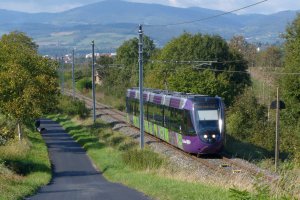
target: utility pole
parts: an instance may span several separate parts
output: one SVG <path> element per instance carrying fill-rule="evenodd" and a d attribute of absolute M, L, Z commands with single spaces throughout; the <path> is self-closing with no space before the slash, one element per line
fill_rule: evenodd
<path fill-rule="evenodd" d="M 64 58 L 62 55 L 61 60 L 61 93 L 64 94 Z"/>
<path fill-rule="evenodd" d="M 72 80 L 73 94 L 73 99 L 75 99 L 75 64 L 74 62 L 75 58 L 74 57 L 75 51 L 73 47 L 72 54 Z"/>
<path fill-rule="evenodd" d="M 143 97 L 143 36 L 142 25 L 139 25 L 139 62 L 139 91 L 140 109 L 140 145 L 141 149 L 144 149 L 144 122 Z"/>
<path fill-rule="evenodd" d="M 276 173 L 278 168 L 279 162 L 279 151 L 280 141 L 279 134 L 280 128 L 279 123 L 280 113 L 280 109 L 285 109 L 285 103 L 279 99 L 279 87 L 277 87 L 277 96 L 276 100 L 271 102 L 270 109 L 276 109 L 276 127 L 275 150 L 275 171 Z"/>
<path fill-rule="evenodd" d="M 92 91 L 93 107 L 93 123 L 95 123 L 96 119 L 96 113 L 95 109 L 96 111 L 95 105 L 96 107 L 95 102 L 95 54 L 94 50 L 95 46 L 94 41 L 92 41 Z"/>
<path fill-rule="evenodd" d="M 280 107 L 278 106 L 280 106 L 279 101 L 279 87 L 277 87 L 277 94 L 276 111 L 276 136 L 275 153 L 275 172 L 277 172 L 278 167 L 279 151 L 279 111 Z"/>

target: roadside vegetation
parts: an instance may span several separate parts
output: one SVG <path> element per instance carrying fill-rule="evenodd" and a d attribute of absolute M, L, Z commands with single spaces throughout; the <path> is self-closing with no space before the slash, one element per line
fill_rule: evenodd
<path fill-rule="evenodd" d="M 25 33 L 19 32 L 12 32 L 1 36 L 0 43 L 0 199 L 22 199 L 27 196 L 34 194 L 40 187 L 48 183 L 51 178 L 51 168 L 46 147 L 39 133 L 35 131 L 32 125 L 37 118 L 48 112 L 55 107 L 57 103 L 58 91 L 57 76 L 56 71 L 57 63 L 45 58 L 38 54 L 38 46 Z"/>
<path fill-rule="evenodd" d="M 223 96 L 227 106 L 227 142 L 224 150 L 230 154 L 250 161 L 264 168 L 274 171 L 275 125 L 275 110 L 269 110 L 270 103 L 276 99 L 276 88 L 279 87 L 281 99 L 286 103 L 286 109 L 281 110 L 280 123 L 280 163 L 279 172 L 282 176 L 282 181 L 281 187 L 287 197 L 299 197 L 299 188 L 290 186 L 285 190 L 282 186 L 295 185 L 299 182 L 300 157 L 299 152 L 300 143 L 299 124 L 300 120 L 299 103 L 299 75 L 292 74 L 288 75 L 283 73 L 292 73 L 299 72 L 299 38 L 300 15 L 288 26 L 284 35 L 285 41 L 284 45 L 272 45 L 264 46 L 248 43 L 243 36 L 236 36 L 231 39 L 228 44 L 220 37 L 207 35 L 185 33 L 171 41 L 161 49 L 156 48 L 151 38 L 145 36 L 144 54 L 145 86 L 149 87 L 179 91 Z M 97 87 L 97 94 L 98 100 L 121 110 L 125 109 L 125 92 L 127 88 L 138 86 L 138 39 L 134 38 L 125 42 L 117 50 L 117 55 L 114 59 L 103 56 L 97 59 L 102 80 L 102 85 Z M 294 177 L 292 183 L 285 177 Z M 200 65 L 192 61 L 203 61 Z M 89 96 L 89 91 L 82 91 Z M 240 191 L 240 195 L 247 194 Z M 205 62 L 205 61 L 218 61 L 216 62 Z"/>
<path fill-rule="evenodd" d="M 154 152 L 150 148 L 146 146 L 145 150 L 141 150 L 138 144 L 134 138 L 112 130 L 113 124 L 109 124 L 98 120 L 93 124 L 91 118 L 85 119 L 80 119 L 78 115 L 71 118 L 65 115 L 59 115 L 55 114 L 48 117 L 60 123 L 87 152 L 95 164 L 106 178 L 111 181 L 121 183 L 138 190 L 152 197 L 159 199 L 247 199 L 251 200 L 258 199 L 270 200 L 277 199 L 294 199 L 291 197 L 296 195 L 295 184 L 298 181 L 289 174 L 285 174 L 279 184 L 271 186 L 265 184 L 258 179 L 251 190 L 241 190 L 242 184 L 237 187 L 224 186 L 224 183 L 215 183 L 205 179 L 193 178 L 192 172 L 187 172 L 182 169 L 172 165 L 168 158 Z"/>
<path fill-rule="evenodd" d="M 58 115 L 51 115 L 50 117 L 60 123 L 71 134 L 74 139 L 82 145 L 95 164 L 101 171 L 105 177 L 114 182 L 122 183 L 128 186 L 136 189 L 152 197 L 159 199 L 209 199 L 213 200 L 218 199 L 230 199 L 230 194 L 229 190 L 221 186 L 206 183 L 200 183 L 194 179 L 189 180 L 179 175 L 180 171 L 169 164 L 168 159 L 154 152 L 147 148 L 144 150 L 139 150 L 139 145 L 135 142 L 133 138 L 128 137 L 121 133 L 112 131 L 110 124 L 106 124 L 98 120 L 93 126 L 91 119 L 81 120 L 75 117 L 72 120 L 66 116 Z"/>
<path fill-rule="evenodd" d="M 266 169 L 273 171 L 275 135 L 275 111 L 269 109 L 270 101 L 275 100 L 275 90 L 279 86 L 281 99 L 286 103 L 286 109 L 280 111 L 280 169 L 281 179 L 274 194 L 290 199 L 299 198 L 300 160 L 300 80 L 299 76 L 300 50 L 300 13 L 288 27 L 283 35 L 285 41 L 283 45 L 275 46 L 265 46 L 258 52 L 257 45 L 248 43 L 243 36 L 235 36 L 228 42 L 219 36 L 185 33 L 171 40 L 163 48 L 158 49 L 151 38 L 144 36 L 144 54 L 145 86 L 160 89 L 222 96 L 227 107 L 227 138 L 225 150 L 229 154 L 246 159 Z M 12 32 L 1 37 L 0 44 L 0 174 L 0 191 L 9 195 L 4 198 L 21 198 L 22 195 L 31 194 L 38 186 L 46 183 L 49 177 L 42 180 L 35 178 L 35 183 L 28 182 L 24 190 L 22 183 L 36 174 L 49 172 L 47 165 L 35 161 L 35 148 L 43 148 L 39 138 L 30 128 L 34 120 L 52 110 L 72 116 L 76 115 L 83 119 L 90 115 L 83 102 L 64 97 L 58 102 L 59 93 L 58 86 L 64 76 L 66 88 L 72 88 L 70 65 L 65 66 L 65 73 L 57 75 L 58 63 L 42 57 L 37 52 L 38 46 L 22 32 Z M 213 199 L 220 198 L 253 199 L 264 199 L 273 197 L 274 188 L 258 187 L 256 191 L 244 191 L 234 188 L 229 190 L 206 186 L 180 180 L 175 180 L 169 177 L 165 179 L 154 173 L 169 165 L 165 160 L 147 150 L 143 152 L 138 151 L 132 141 L 110 131 L 110 127 L 100 123 L 95 128 L 88 121 L 77 120 L 77 124 L 64 122 L 66 127 L 75 126 L 86 139 L 82 138 L 75 130 L 70 131 L 75 139 L 81 138 L 79 141 L 96 161 L 99 157 L 111 155 L 117 162 L 112 164 L 108 157 L 103 163 L 97 164 L 107 177 L 114 181 L 123 182 L 155 197 L 170 199 L 181 197 L 185 199 L 183 188 L 187 185 L 198 191 L 208 191 L 206 200 L 214 193 Z M 117 56 L 114 58 L 103 56 L 97 59 L 97 69 L 103 84 L 97 87 L 97 99 L 121 110 L 125 110 L 125 92 L 127 88 L 138 86 L 138 38 L 133 38 L 123 43 L 117 50 Z M 91 96 L 90 61 L 77 65 L 75 76 L 77 92 Z M 145 157 L 151 157 L 153 166 L 143 161 Z M 129 176 L 120 173 L 123 169 L 135 179 L 126 180 Z M 157 187 L 161 187 L 170 192 L 159 194 Z M 16 142 L 17 134 L 20 142 Z M 15 190 L 16 196 L 12 196 Z"/>
<path fill-rule="evenodd" d="M 42 185 L 46 185 L 51 179 L 51 167 L 48 155 L 46 146 L 39 133 L 32 129 L 26 128 L 24 130 L 25 136 L 21 142 L 15 139 L 8 142 L 4 145 L 0 146 L 0 199 L 7 200 L 13 200 L 22 199 L 27 196 L 33 195 Z"/>

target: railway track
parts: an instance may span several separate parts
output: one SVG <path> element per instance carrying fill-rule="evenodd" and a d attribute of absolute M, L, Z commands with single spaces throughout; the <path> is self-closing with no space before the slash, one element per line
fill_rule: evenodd
<path fill-rule="evenodd" d="M 158 142 L 174 150 L 190 159 L 195 161 L 209 169 L 212 172 L 220 174 L 224 176 L 233 176 L 236 174 L 243 174 L 247 176 L 254 178 L 258 176 L 263 176 L 268 182 L 272 182 L 280 178 L 276 175 L 268 173 L 263 170 L 253 166 L 252 164 L 245 162 L 238 161 L 233 159 L 228 155 L 222 154 L 218 156 L 210 157 L 205 157 L 197 155 L 190 154 L 185 152 L 178 148 L 173 146 L 158 138 L 152 135 L 145 132 L 145 136 L 148 140 Z M 125 113 L 115 109 L 114 108 L 98 102 L 96 102 L 96 112 L 98 111 L 102 115 L 106 115 L 121 123 L 123 123 L 127 126 L 139 131 L 139 129 L 127 123 L 126 119 L 126 115 Z M 81 94 L 76 93 L 76 98 L 83 100 L 90 107 L 92 107 L 92 99 Z M 64 91 L 67 95 L 72 96 L 72 92 L 68 91 Z"/>

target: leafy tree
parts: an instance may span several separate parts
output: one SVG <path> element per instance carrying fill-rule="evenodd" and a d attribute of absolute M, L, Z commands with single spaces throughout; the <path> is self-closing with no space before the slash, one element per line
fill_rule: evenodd
<path fill-rule="evenodd" d="M 96 61 L 96 63 L 100 65 L 100 66 L 107 67 L 112 64 L 114 63 L 114 58 L 109 56 L 108 56 L 103 55 L 99 57 Z"/>
<path fill-rule="evenodd" d="M 240 71 L 245 72 L 246 66 L 241 54 L 230 50 L 225 40 L 218 36 L 203 35 L 199 34 L 194 35 L 187 33 L 185 33 L 179 37 L 172 40 L 157 54 L 152 59 L 157 61 L 147 65 L 146 85 L 150 87 L 180 91 L 185 92 L 193 92 L 214 95 L 218 95 L 224 97 L 228 105 L 233 99 L 237 95 L 243 90 L 244 86 L 250 84 L 250 79 L 248 73 L 228 73 L 225 71 Z M 201 61 L 199 62 L 189 62 L 190 61 Z"/>
<path fill-rule="evenodd" d="M 283 62 L 283 55 L 282 51 L 279 47 L 275 46 L 269 46 L 265 51 L 261 52 L 261 65 L 266 68 L 270 70 L 271 69 L 273 70 L 282 66 Z"/>
<path fill-rule="evenodd" d="M 300 75 L 286 75 L 282 77 L 280 85 L 283 98 L 286 104 L 286 109 L 282 111 L 283 127 L 283 133 L 282 148 L 287 150 L 296 154 L 298 153 L 298 157 L 300 158 L 300 120 Z M 285 65 L 283 71 L 287 73 L 300 73 L 300 15 L 299 13 L 293 22 L 287 26 L 285 36 L 284 36 L 286 40 L 285 45 Z"/>
<path fill-rule="evenodd" d="M 9 120 L 4 116 L 0 115 L 0 146 L 5 144 L 10 139 L 14 137 L 15 129 L 15 125 L 13 121 Z"/>
<path fill-rule="evenodd" d="M 96 61 L 97 65 L 98 63 L 97 71 L 99 76 L 103 79 L 103 77 L 104 77 L 108 76 L 110 71 L 110 67 L 113 67 L 114 59 L 113 57 L 105 56 L 100 56 Z M 118 66 L 117 64 L 116 66 Z"/>
<path fill-rule="evenodd" d="M 138 56 L 139 58 L 138 51 L 138 38 L 134 38 L 124 42 L 117 50 L 116 63 L 124 65 L 124 69 L 121 72 L 121 78 L 124 83 L 124 80 L 129 80 L 129 81 L 126 86 L 137 86 L 138 84 Z M 154 52 L 155 50 L 155 46 L 153 40 L 151 40 L 148 36 L 144 36 L 143 43 L 143 54 L 144 64 L 148 64 L 147 63 L 150 57 Z"/>
<path fill-rule="evenodd" d="M 109 91 L 113 90 L 119 95 L 124 96 L 124 90 L 129 87 L 136 86 L 138 85 L 138 38 L 134 38 L 124 42 L 117 50 L 117 55 L 114 63 L 119 67 L 110 67 L 105 70 L 104 85 Z M 155 46 L 153 41 L 147 36 L 145 36 L 143 41 L 144 45 L 143 53 L 144 63 L 146 64 L 151 56 L 155 51 Z"/>
<path fill-rule="evenodd" d="M 245 38 L 242 36 L 235 36 L 230 40 L 229 45 L 229 47 L 234 50 L 242 54 L 245 59 L 248 63 L 248 66 L 254 67 L 256 65 L 257 57 L 256 46 L 247 42 Z"/>
<path fill-rule="evenodd" d="M 15 120 L 18 125 L 20 139 L 22 134 L 21 127 L 22 124 L 31 122 L 35 118 L 39 117 L 44 113 L 48 111 L 56 105 L 56 98 L 58 94 L 58 89 L 56 73 L 56 64 L 49 60 L 38 55 L 37 50 L 37 45 L 32 40 L 23 33 L 19 32 L 14 32 L 2 36 L 0 43 L 0 112 L 6 116 L 11 120 Z"/>
<path fill-rule="evenodd" d="M 227 120 L 227 130 L 230 135 L 239 140 L 249 142 L 258 146 L 264 148 L 268 150 L 272 150 L 274 145 L 274 123 L 270 122 L 267 122 L 267 117 L 266 113 L 267 108 L 259 104 L 254 94 L 251 90 L 247 90 L 241 95 L 237 98 L 232 106 L 229 110 Z"/>

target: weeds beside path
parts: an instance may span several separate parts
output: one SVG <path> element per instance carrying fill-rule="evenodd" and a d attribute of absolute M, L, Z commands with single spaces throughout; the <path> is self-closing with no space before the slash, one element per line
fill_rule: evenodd
<path fill-rule="evenodd" d="M 49 160 L 46 146 L 39 133 L 32 130 L 27 129 L 25 130 L 27 137 L 20 142 L 18 141 L 12 141 L 8 144 L 4 146 L 0 146 L 0 199 L 15 199 L 22 199 L 26 196 L 34 194 L 42 185 L 46 185 L 51 179 L 51 168 Z"/>
<path fill-rule="evenodd" d="M 220 199 L 229 199 L 229 190 L 210 185 L 203 183 L 199 183 L 192 181 L 186 181 L 176 178 L 174 169 L 170 166 L 165 158 L 161 157 L 150 150 L 142 151 L 138 150 L 138 146 L 131 138 L 127 137 L 120 133 L 112 131 L 109 125 L 99 121 L 94 125 L 92 125 L 91 120 L 79 120 L 73 119 L 71 122 L 68 118 L 57 115 L 54 115 L 50 117 L 61 124 L 67 132 L 71 134 L 73 138 L 83 146 L 94 163 L 101 171 L 106 178 L 113 182 L 118 182 L 127 185 L 140 191 L 154 198 L 161 199 L 195 199 L 199 200 Z M 135 155 L 137 159 L 128 159 L 129 155 L 127 154 Z M 173 172 L 174 177 L 170 176 Z"/>

